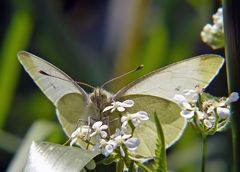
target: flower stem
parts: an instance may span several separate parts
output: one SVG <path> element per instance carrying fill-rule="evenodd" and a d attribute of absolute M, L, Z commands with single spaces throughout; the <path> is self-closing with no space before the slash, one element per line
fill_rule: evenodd
<path fill-rule="evenodd" d="M 205 172 L 206 157 L 207 143 L 206 141 L 207 137 L 205 134 L 202 134 L 202 161 L 201 172 Z"/>
<path fill-rule="evenodd" d="M 240 47 L 240 12 L 239 14 L 240 5 L 238 1 L 232 0 L 223 0 L 223 14 L 224 31 L 226 54 L 226 63 L 227 71 L 228 85 L 228 89 L 229 93 L 234 92 L 240 92 L 240 81 L 239 83 L 240 75 Z M 233 153 L 233 171 L 236 172 L 240 170 L 240 146 L 239 148 L 240 142 L 240 132 L 239 134 L 240 128 L 240 102 L 239 99 L 236 103 L 232 103 L 231 107 L 232 117 L 232 131 Z"/>

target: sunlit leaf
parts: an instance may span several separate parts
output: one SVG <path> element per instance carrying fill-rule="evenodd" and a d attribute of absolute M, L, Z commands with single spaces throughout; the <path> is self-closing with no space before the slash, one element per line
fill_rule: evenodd
<path fill-rule="evenodd" d="M 45 171 L 58 172 L 67 172 L 65 171 L 74 172 L 78 172 L 82 170 L 94 157 L 98 155 L 98 154 L 99 153 L 88 150 L 84 150 L 79 148 L 59 145 L 50 143 L 42 142 L 33 142 L 30 149 L 29 156 L 25 169 L 25 172 L 41 172 Z"/>
<path fill-rule="evenodd" d="M 30 145 L 31 145 L 33 140 L 36 140 L 41 141 L 50 135 L 58 126 L 53 122 L 42 120 L 38 120 L 32 125 L 27 134 L 23 140 L 20 146 L 10 164 L 8 168 L 8 170 L 9 172 L 20 171 L 24 169 L 24 166 L 27 160 L 28 153 Z"/>

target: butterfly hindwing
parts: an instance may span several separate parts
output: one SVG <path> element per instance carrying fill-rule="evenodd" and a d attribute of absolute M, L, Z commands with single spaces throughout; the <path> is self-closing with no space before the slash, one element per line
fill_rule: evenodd
<path fill-rule="evenodd" d="M 154 155 L 157 137 L 157 135 L 154 118 L 154 113 L 156 112 L 163 128 L 166 145 L 167 148 L 177 141 L 182 134 L 186 125 L 186 120 L 179 115 L 180 109 L 177 104 L 162 98 L 154 96 L 146 95 L 139 95 L 130 95 L 121 97 L 121 101 L 129 99 L 134 101 L 134 106 L 126 110 L 130 113 L 135 113 L 139 111 L 144 111 L 148 113 L 150 118 L 148 121 L 144 122 L 138 127 L 134 130 L 134 136 L 140 139 L 141 144 L 140 144 L 138 150 L 137 148 L 137 152 L 143 156 L 148 157 L 153 157 Z"/>

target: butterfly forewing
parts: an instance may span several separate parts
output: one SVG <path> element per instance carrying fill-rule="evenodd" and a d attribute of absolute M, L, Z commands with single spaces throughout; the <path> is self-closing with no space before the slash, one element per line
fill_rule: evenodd
<path fill-rule="evenodd" d="M 164 98 L 171 100 L 175 94 L 182 94 L 184 90 L 194 88 L 197 84 L 205 88 L 217 74 L 224 62 L 224 60 L 222 57 L 215 55 L 202 55 L 170 65 L 152 72 L 142 77 L 131 83 L 122 89 L 117 93 L 116 92 L 115 98 L 125 95 L 140 94 L 147 95 L 151 95 Z"/>
<path fill-rule="evenodd" d="M 60 98 L 69 93 L 78 93 L 82 95 L 85 102 L 86 100 L 87 102 L 87 95 L 84 90 L 73 81 L 69 76 L 59 69 L 46 61 L 30 53 L 23 51 L 22 51 L 18 53 L 18 58 L 24 68 L 29 74 L 35 82 L 48 98 L 56 105 L 57 102 Z M 45 75 L 39 72 L 42 71 L 52 76 Z M 60 77 L 58 78 L 54 78 L 56 77 Z"/>

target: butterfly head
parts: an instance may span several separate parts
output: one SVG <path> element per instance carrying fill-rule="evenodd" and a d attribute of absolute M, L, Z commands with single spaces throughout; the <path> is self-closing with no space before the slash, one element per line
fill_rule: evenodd
<path fill-rule="evenodd" d="M 91 101 L 95 106 L 98 110 L 102 111 L 103 109 L 103 107 L 104 109 L 106 105 L 109 104 L 110 100 L 111 100 L 112 94 L 101 88 L 95 88 L 93 92 L 90 95 L 90 99 Z"/>

